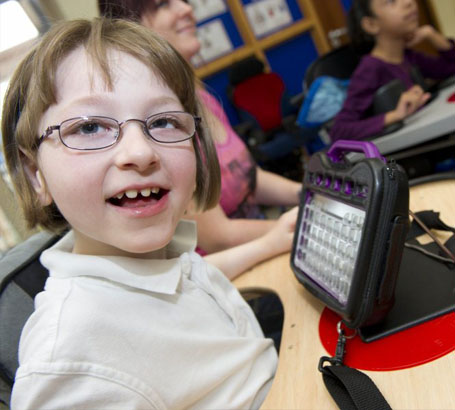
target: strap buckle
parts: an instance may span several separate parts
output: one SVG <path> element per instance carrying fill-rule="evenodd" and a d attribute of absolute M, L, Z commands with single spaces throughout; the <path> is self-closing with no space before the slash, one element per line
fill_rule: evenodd
<path fill-rule="evenodd" d="M 322 373 L 327 373 L 327 371 L 325 368 L 324 364 L 327 362 L 328 362 L 333 366 L 339 366 L 343 365 L 342 361 L 340 361 L 335 357 L 323 356 L 319 359 L 318 370 Z"/>
<path fill-rule="evenodd" d="M 338 339 L 336 347 L 335 356 L 333 357 L 324 356 L 320 358 L 318 368 L 319 372 L 325 373 L 326 371 L 324 367 L 324 362 L 329 362 L 333 366 L 342 366 L 343 364 L 345 352 L 346 340 L 351 338 L 355 336 L 355 332 L 353 335 L 346 337 L 344 331 L 341 326 L 342 322 L 343 321 L 339 321 L 337 325 Z"/>

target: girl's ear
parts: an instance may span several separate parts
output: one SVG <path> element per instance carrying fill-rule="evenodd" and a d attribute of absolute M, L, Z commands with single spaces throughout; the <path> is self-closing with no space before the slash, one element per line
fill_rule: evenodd
<path fill-rule="evenodd" d="M 42 206 L 49 206 L 52 202 L 52 198 L 49 192 L 48 193 L 47 185 L 43 176 L 36 163 L 36 161 L 31 158 L 30 155 L 25 152 L 21 148 L 21 154 L 24 167 L 26 175 L 33 188 L 35 191 Z"/>
<path fill-rule="evenodd" d="M 374 17 L 366 16 L 361 19 L 361 26 L 364 31 L 368 34 L 373 36 L 377 35 L 379 31 L 379 27 L 377 23 L 377 19 Z"/>

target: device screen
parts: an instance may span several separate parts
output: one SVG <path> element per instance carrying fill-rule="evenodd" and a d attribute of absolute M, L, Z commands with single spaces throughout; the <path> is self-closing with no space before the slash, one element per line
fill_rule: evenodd
<path fill-rule="evenodd" d="M 342 304 L 346 305 L 353 277 L 365 215 L 365 211 L 331 198 L 315 193 L 311 193 L 307 197 L 302 213 L 298 236 L 297 247 L 294 258 L 294 265 L 314 281 Z"/>

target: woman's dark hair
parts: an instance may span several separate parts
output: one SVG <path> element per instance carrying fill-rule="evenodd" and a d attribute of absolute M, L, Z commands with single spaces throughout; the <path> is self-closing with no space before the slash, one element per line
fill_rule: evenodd
<path fill-rule="evenodd" d="M 152 10 L 157 7 L 154 0 L 98 0 L 98 9 L 101 16 L 106 17 L 117 19 L 125 19 L 135 21 L 139 21 L 141 17 L 146 10 Z"/>
<path fill-rule="evenodd" d="M 374 17 L 371 7 L 371 0 L 354 0 L 348 14 L 347 20 L 348 30 L 352 45 L 357 53 L 362 54 L 369 53 L 373 47 L 375 43 L 374 37 L 365 32 L 362 27 L 361 22 L 364 17 Z"/>

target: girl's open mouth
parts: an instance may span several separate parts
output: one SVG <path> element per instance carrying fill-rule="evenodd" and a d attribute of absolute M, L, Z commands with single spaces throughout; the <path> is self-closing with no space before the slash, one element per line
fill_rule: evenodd
<path fill-rule="evenodd" d="M 107 202 L 115 206 L 127 208 L 135 208 L 148 206 L 153 204 L 157 202 L 165 196 L 169 191 L 161 188 L 155 187 L 138 190 L 128 190 L 124 192 L 118 194 L 114 197 L 108 199 Z"/>

